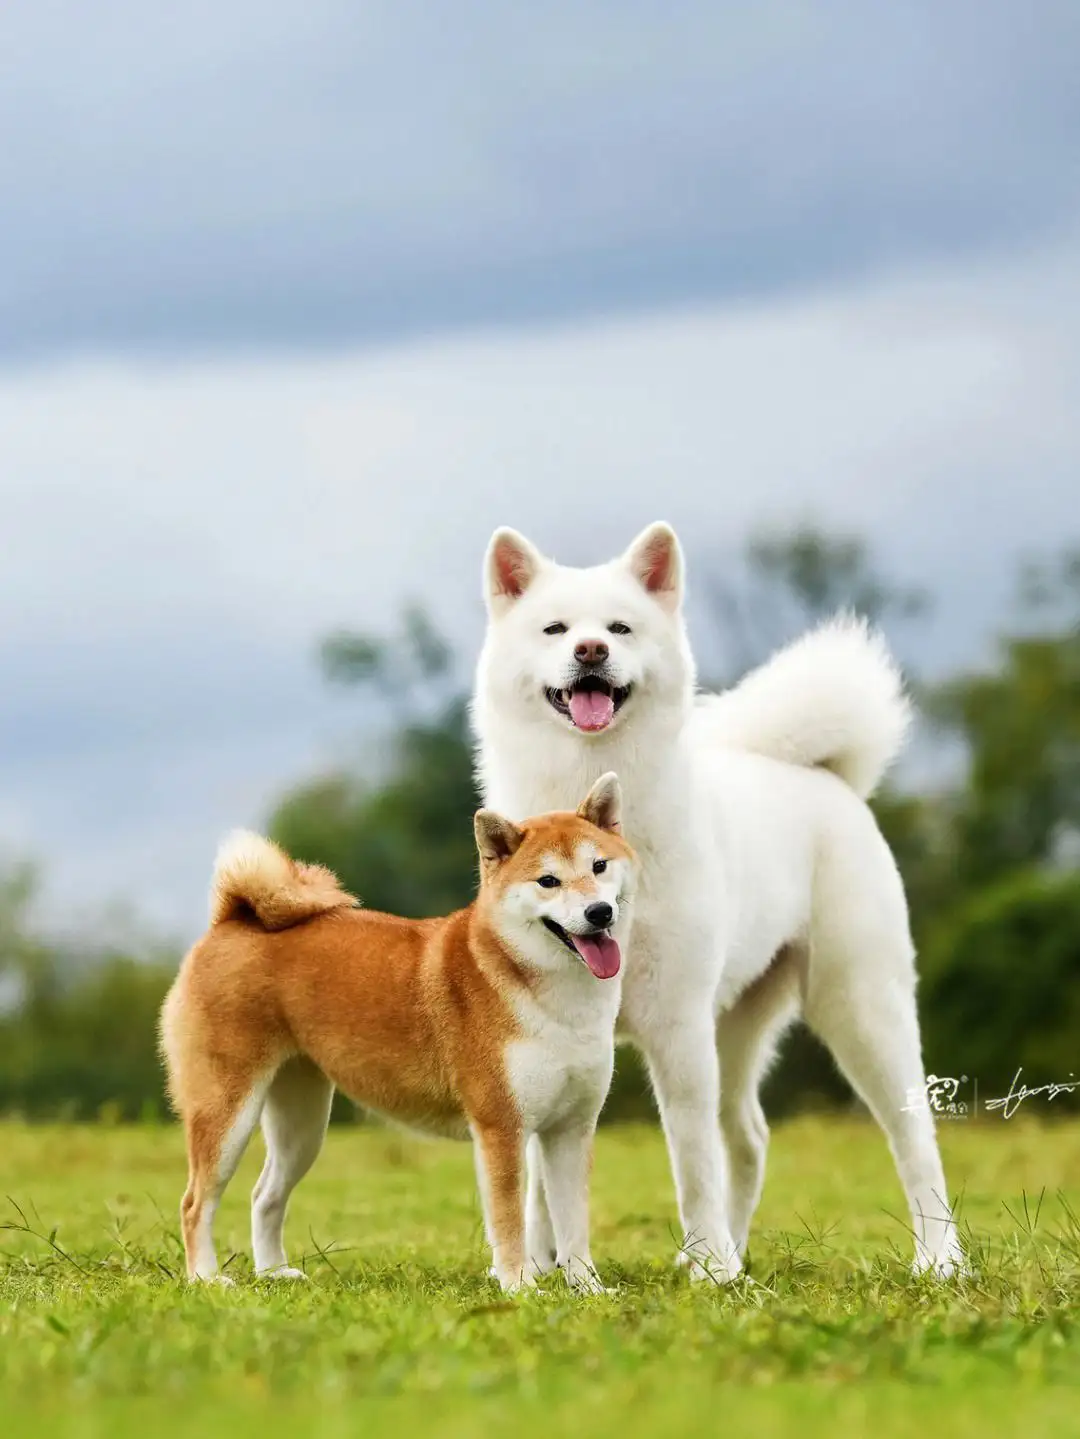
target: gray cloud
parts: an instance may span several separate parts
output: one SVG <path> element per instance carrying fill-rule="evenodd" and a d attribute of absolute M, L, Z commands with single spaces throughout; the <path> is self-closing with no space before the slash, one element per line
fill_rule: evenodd
<path fill-rule="evenodd" d="M 74 918 L 113 896 L 189 936 L 202 919 L 208 866 L 222 830 L 261 820 L 287 784 L 345 758 L 372 765 L 371 720 L 362 701 L 325 692 L 312 662 L 316 638 L 341 624 L 386 629 L 408 595 L 422 599 L 471 664 L 482 626 L 478 562 L 492 528 L 509 521 L 567 561 L 604 559 L 660 514 L 676 524 L 691 550 L 691 575 L 725 564 L 749 526 L 807 516 L 870 537 L 888 571 L 931 587 L 941 598 L 935 621 L 903 638 L 911 657 L 932 668 L 973 661 L 1003 610 L 1017 553 L 1075 540 L 1080 388 L 1080 251 L 1074 241 L 1012 261 L 944 271 L 801 299 L 470 337 L 308 359 L 68 364 L 0 373 L 0 505 L 6 541 L 1 577 L 0 835 L 12 849 L 46 857 L 53 917 Z M 694 610 L 697 640 L 715 656 L 701 610 Z"/>
<path fill-rule="evenodd" d="M 938 256 L 985 253 L 1052 234 L 1080 211 L 1080 91 L 1075 74 L 1080 12 L 1070 0 L 963 0 L 959 3 L 735 5 L 526 5 L 523 0 L 466 0 L 449 10 L 404 0 L 355 6 L 342 0 L 198 1 L 168 10 L 119 0 L 93 6 L 22 2 L 0 15 L 0 352 L 10 360 L 76 349 L 324 346 L 461 324 L 494 323 L 789 289 Z"/>

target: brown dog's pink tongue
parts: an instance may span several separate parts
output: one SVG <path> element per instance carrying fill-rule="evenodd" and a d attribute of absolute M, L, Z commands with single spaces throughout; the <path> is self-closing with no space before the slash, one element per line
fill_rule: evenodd
<path fill-rule="evenodd" d="M 579 690 L 571 693 L 569 707 L 572 720 L 577 728 L 587 731 L 598 731 L 604 729 L 610 723 L 614 713 L 614 701 L 611 695 L 599 690 L 586 691 Z"/>
<path fill-rule="evenodd" d="M 618 973 L 621 962 L 621 953 L 618 943 L 607 933 L 586 936 L 570 935 L 571 940 L 592 974 L 599 979 L 610 979 Z"/>

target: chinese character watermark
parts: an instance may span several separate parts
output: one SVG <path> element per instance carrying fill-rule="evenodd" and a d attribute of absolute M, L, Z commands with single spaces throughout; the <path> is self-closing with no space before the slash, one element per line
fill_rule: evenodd
<path fill-rule="evenodd" d="M 1049 1103 L 1062 1095 L 1071 1095 L 1080 1090 L 1080 1082 L 1071 1072 L 1067 1080 L 1030 1086 L 1022 1082 L 1023 1067 L 1016 1071 L 1006 1095 L 985 1100 L 980 1111 L 977 1079 L 970 1080 L 966 1074 L 958 1077 L 927 1075 L 924 1087 L 908 1090 L 904 1113 L 928 1112 L 936 1119 L 967 1119 L 980 1112 L 1000 1114 L 1003 1119 L 1010 1119 L 1027 1100 L 1043 1096 Z M 965 1090 L 971 1084 L 970 1098 Z"/>

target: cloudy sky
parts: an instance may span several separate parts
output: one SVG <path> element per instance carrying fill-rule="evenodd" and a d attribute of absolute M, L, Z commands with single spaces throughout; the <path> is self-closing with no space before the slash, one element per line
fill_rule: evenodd
<path fill-rule="evenodd" d="M 44 861 L 52 916 L 72 922 L 117 898 L 184 939 L 199 925 L 211 851 L 222 828 L 260 820 L 283 787 L 358 750 L 359 703 L 321 690 L 312 656 L 319 635 L 338 625 L 387 626 L 407 596 L 423 598 L 471 660 L 479 637 L 478 559 L 493 525 L 509 521 L 561 556 L 601 559 L 658 515 L 679 525 L 698 565 L 721 565 L 750 527 L 809 518 L 867 535 L 887 570 L 938 592 L 935 620 L 905 640 L 929 666 L 976 661 L 1001 618 L 1017 554 L 1080 538 L 1080 85 L 1080 10 L 1072 0 L 801 4 L 455 4 L 194 0 L 184 6 L 8 2 L 0 11 L 0 498 L 3 521 L 0 742 L 0 846 Z"/>

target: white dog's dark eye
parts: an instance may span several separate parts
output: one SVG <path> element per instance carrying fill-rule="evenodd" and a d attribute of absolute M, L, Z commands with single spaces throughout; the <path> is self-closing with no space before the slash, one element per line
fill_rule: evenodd
<path fill-rule="evenodd" d="M 594 861 L 592 868 L 595 875 L 603 874 L 607 868 L 608 862 L 606 859 L 598 859 Z"/>
<path fill-rule="evenodd" d="M 544 627 L 543 633 L 546 635 L 560 635 L 567 632 L 567 627 L 565 623 L 561 622 L 554 622 Z"/>
<path fill-rule="evenodd" d="M 538 878 L 537 883 L 540 887 L 549 889 L 561 886 L 561 882 L 555 875 L 546 874 Z"/>
<path fill-rule="evenodd" d="M 608 631 L 613 634 L 620 635 L 626 635 L 631 633 L 630 626 L 619 620 L 608 625 Z"/>

